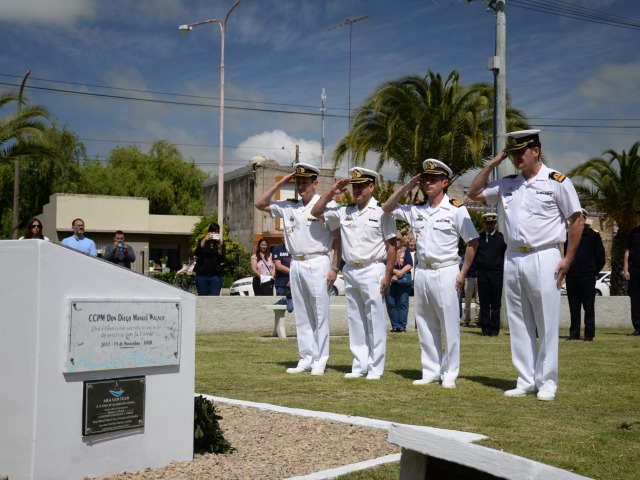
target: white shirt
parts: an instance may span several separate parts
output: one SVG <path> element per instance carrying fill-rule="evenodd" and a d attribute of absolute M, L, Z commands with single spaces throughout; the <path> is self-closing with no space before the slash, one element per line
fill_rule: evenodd
<path fill-rule="evenodd" d="M 350 263 L 366 263 L 387 260 L 386 240 L 396 237 L 396 223 L 390 215 L 384 213 L 378 201 L 372 197 L 366 206 L 361 211 L 356 204 L 340 207 L 336 205 L 325 210 L 324 216 L 326 221 L 332 224 L 339 222 L 341 231 L 342 245 L 342 255 L 345 262 Z"/>
<path fill-rule="evenodd" d="M 483 193 L 485 201 L 490 205 L 498 202 L 503 212 L 505 224 L 504 235 L 505 241 L 509 247 L 536 247 L 564 243 L 567 237 L 566 231 L 567 219 L 574 213 L 582 210 L 574 185 L 569 178 L 541 164 L 541 168 L 537 175 L 527 182 L 521 173 L 509 176 L 488 184 Z"/>
<path fill-rule="evenodd" d="M 458 239 L 462 238 L 466 243 L 479 236 L 469 215 L 467 208 L 457 201 L 458 206 L 452 205 L 450 198 L 445 194 L 443 199 L 437 207 L 431 208 L 428 203 L 422 204 L 397 205 L 393 212 L 394 218 L 409 223 L 414 233 L 416 241 L 416 255 L 418 262 L 437 263 L 454 260 L 458 261 Z"/>
<path fill-rule="evenodd" d="M 309 213 L 320 197 L 317 193 L 305 207 L 302 201 L 293 199 L 271 202 L 269 206 L 272 218 L 279 218 L 283 219 L 285 243 L 287 250 L 292 256 L 328 253 L 332 249 L 333 239 L 332 232 L 338 225 L 329 225 L 323 220 L 314 217 Z M 327 207 L 334 207 L 338 205 L 332 200 Z"/>

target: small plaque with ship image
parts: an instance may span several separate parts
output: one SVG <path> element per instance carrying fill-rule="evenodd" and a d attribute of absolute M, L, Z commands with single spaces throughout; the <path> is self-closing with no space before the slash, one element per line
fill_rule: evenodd
<path fill-rule="evenodd" d="M 145 383 L 145 376 L 139 376 L 93 381 L 85 381 L 83 388 L 83 416 L 82 435 L 86 436 L 115 431 L 144 427 Z"/>

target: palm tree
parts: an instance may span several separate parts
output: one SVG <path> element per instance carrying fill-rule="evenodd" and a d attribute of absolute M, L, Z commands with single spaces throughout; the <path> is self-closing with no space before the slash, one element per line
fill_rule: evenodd
<path fill-rule="evenodd" d="M 459 74 L 453 70 L 444 82 L 441 75 L 429 71 L 425 77 L 411 75 L 382 84 L 355 113 L 353 130 L 339 142 L 334 153 L 334 166 L 339 166 L 345 155 L 351 151 L 355 165 L 362 165 L 369 150 L 379 154 L 376 170 L 380 170 L 386 162 L 398 165 L 398 177 L 402 179 L 420 172 L 423 160 L 430 157 L 442 159 L 451 167 L 454 173 L 452 181 L 470 169 L 481 166 L 485 158 L 491 154 L 493 117 L 493 89 L 486 83 L 476 83 L 466 86 L 459 85 Z M 508 124 L 511 129 L 528 128 L 522 113 L 510 107 L 507 112 Z"/>
<path fill-rule="evenodd" d="M 21 108 L 0 118 L 0 189 L 3 193 L 3 200 L 0 204 L 0 218 L 5 219 L 13 209 L 13 205 L 8 203 L 13 195 L 7 194 L 9 189 L 9 182 L 13 183 L 14 174 L 9 164 L 17 162 L 22 157 L 37 153 L 43 153 L 49 151 L 41 141 L 42 133 L 45 127 L 44 119 L 48 118 L 48 113 L 45 108 L 37 105 L 20 105 Z M 0 94 L 0 108 L 12 103 L 21 101 L 20 97 L 5 92 Z M 3 224 L 0 228 L 0 234 L 5 235 L 11 232 L 12 227 Z M 19 172 L 19 163 L 13 168 Z"/>
<path fill-rule="evenodd" d="M 580 165 L 569 172 L 570 177 L 582 180 L 581 184 L 576 184 L 576 190 L 585 202 L 592 204 L 599 210 L 605 213 L 605 222 L 608 227 L 618 226 L 614 235 L 611 255 L 612 277 L 612 293 L 620 295 L 624 295 L 624 280 L 622 276 L 625 242 L 628 234 L 635 225 L 635 213 L 640 207 L 640 142 L 635 142 L 627 154 L 624 150 L 620 153 L 610 149 L 604 152 L 610 158 L 595 157 Z"/>
<path fill-rule="evenodd" d="M 22 156 L 29 155 L 33 153 L 40 153 L 49 151 L 39 141 L 46 126 L 43 120 L 48 119 L 49 114 L 45 107 L 38 105 L 23 105 L 21 109 L 8 114 L 0 119 L 0 162 L 5 162 L 8 160 L 12 160 L 17 156 Z M 9 92 L 0 93 L 0 108 L 4 107 L 12 102 L 18 102 L 18 97 Z"/>

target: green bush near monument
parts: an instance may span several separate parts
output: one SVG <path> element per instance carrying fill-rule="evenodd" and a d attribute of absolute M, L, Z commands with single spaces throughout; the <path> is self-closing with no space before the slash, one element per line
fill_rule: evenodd
<path fill-rule="evenodd" d="M 236 450 L 225 437 L 218 421 L 223 418 L 216 414 L 214 403 L 201 395 L 195 398 L 194 411 L 194 453 L 214 453 L 218 454 L 232 452 Z"/>

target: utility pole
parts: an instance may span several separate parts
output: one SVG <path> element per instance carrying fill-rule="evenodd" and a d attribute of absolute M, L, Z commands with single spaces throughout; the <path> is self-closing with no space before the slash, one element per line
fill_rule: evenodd
<path fill-rule="evenodd" d="M 299 163 L 299 154 L 300 154 L 299 150 L 299 146 L 297 143 L 295 146 L 295 163 Z"/>
<path fill-rule="evenodd" d="M 326 105 L 327 97 L 325 92 L 325 88 L 322 89 L 321 98 L 322 105 L 321 107 L 322 127 L 321 150 L 321 168 L 323 168 L 325 153 L 325 121 Z"/>
<path fill-rule="evenodd" d="M 20 165 L 20 157 L 16 155 L 14 166 L 14 181 L 13 204 L 13 224 L 12 239 L 18 239 L 18 226 L 20 221 L 19 202 L 19 187 Z M 23 92 L 27 79 L 30 74 L 30 70 L 28 70 L 23 78 L 20 88 L 18 97 L 17 112 L 20 114 L 22 102 Z M 17 136 L 15 141 L 19 144 L 21 139 Z"/>

